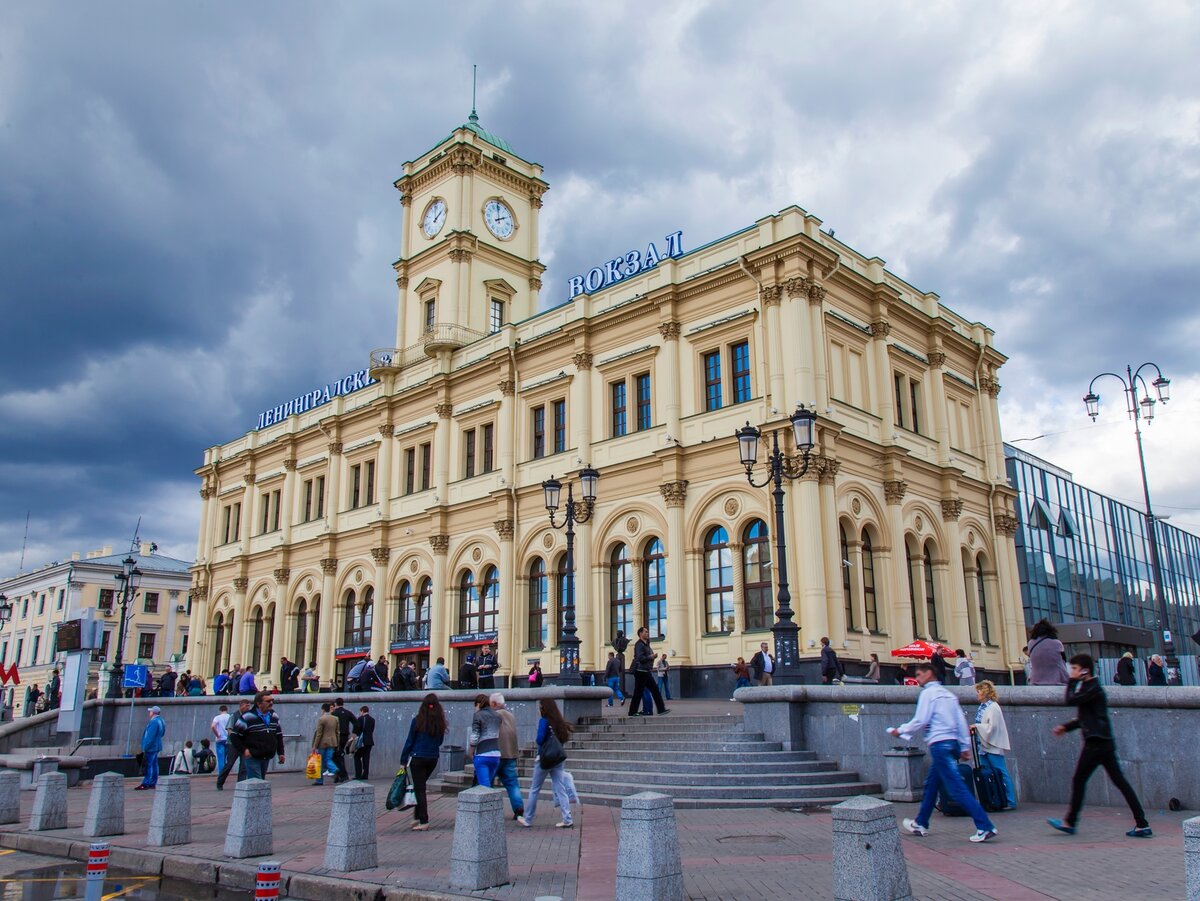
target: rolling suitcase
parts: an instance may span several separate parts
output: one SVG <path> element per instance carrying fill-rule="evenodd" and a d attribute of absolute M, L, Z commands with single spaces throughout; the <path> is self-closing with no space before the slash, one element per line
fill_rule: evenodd
<path fill-rule="evenodd" d="M 944 815 L 950 817 L 966 817 L 968 812 L 949 795 L 944 786 L 939 788 L 937 808 Z M 958 761 L 958 768 L 959 773 L 969 792 L 975 796 L 974 774 L 971 765 L 963 761 Z"/>
<path fill-rule="evenodd" d="M 972 742 L 975 765 L 973 772 L 974 792 L 984 810 L 988 812 L 1002 811 L 1007 806 L 1007 794 L 1004 778 L 1001 772 L 990 766 L 982 765 L 979 748 L 979 742 L 977 736 L 972 732 Z"/>

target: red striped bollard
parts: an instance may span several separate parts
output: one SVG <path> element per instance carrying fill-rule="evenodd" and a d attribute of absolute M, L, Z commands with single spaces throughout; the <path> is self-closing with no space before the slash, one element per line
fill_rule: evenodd
<path fill-rule="evenodd" d="M 101 901 L 103 894 L 103 886 L 107 873 L 109 857 L 109 844 L 105 842 L 98 842 L 90 845 L 86 871 L 86 886 L 85 901 Z"/>
<path fill-rule="evenodd" d="M 277 901 L 280 897 L 280 884 L 281 880 L 280 871 L 281 865 L 277 862 L 267 862 L 258 864 L 254 897 L 256 901 Z"/>

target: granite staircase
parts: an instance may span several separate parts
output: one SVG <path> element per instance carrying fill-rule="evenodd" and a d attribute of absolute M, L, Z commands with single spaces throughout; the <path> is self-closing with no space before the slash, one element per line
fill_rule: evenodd
<path fill-rule="evenodd" d="M 857 773 L 840 771 L 834 762 L 819 760 L 813 751 L 784 751 L 781 743 L 767 741 L 762 733 L 746 732 L 741 717 L 730 715 L 687 715 L 672 713 L 666 716 L 631 718 L 620 716 L 583 718 L 567 745 L 568 766 L 583 802 L 618 806 L 623 798 L 642 791 L 655 791 L 673 796 L 677 808 L 826 807 L 860 794 L 879 795 L 882 791 L 881 785 L 861 781 Z M 473 778 L 469 764 L 465 772 L 445 774 L 442 791 L 456 792 L 470 786 Z M 535 751 L 524 748 L 519 764 L 522 789 L 527 789 Z"/>

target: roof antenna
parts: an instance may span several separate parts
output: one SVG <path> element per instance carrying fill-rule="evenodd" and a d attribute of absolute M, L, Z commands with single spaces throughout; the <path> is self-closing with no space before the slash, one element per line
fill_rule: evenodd
<path fill-rule="evenodd" d="M 473 65 L 472 88 L 472 107 L 469 119 L 470 123 L 478 123 L 479 118 L 476 111 L 476 93 L 477 65 Z"/>
<path fill-rule="evenodd" d="M 131 555 L 140 552 L 140 522 L 142 517 L 139 515 L 137 522 L 133 539 L 131 543 Z"/>
<path fill-rule="evenodd" d="M 27 515 L 20 559 L 19 566 L 19 573 L 23 571 L 23 566 L 27 543 L 29 519 L 30 519 L 30 513 L 27 509 Z"/>

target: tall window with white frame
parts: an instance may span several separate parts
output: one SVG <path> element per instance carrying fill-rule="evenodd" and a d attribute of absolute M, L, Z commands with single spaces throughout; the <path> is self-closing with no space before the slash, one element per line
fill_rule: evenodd
<path fill-rule="evenodd" d="M 532 459 L 539 459 L 545 456 L 545 408 L 543 404 L 533 408 L 531 412 L 532 422 Z"/>
<path fill-rule="evenodd" d="M 545 648 L 547 637 L 547 579 L 545 563 L 539 556 L 530 563 L 528 582 L 528 617 L 527 650 L 541 650 Z"/>
<path fill-rule="evenodd" d="M 410 495 L 415 492 L 416 480 L 416 448 L 411 447 L 404 450 L 404 469 L 405 473 L 404 490 L 405 495 Z"/>
<path fill-rule="evenodd" d="M 938 621 L 937 610 L 937 602 L 933 567 L 932 542 L 926 541 L 923 551 L 927 617 L 930 637 L 936 639 L 941 637 Z"/>
<path fill-rule="evenodd" d="M 749 341 L 742 341 L 731 345 L 733 392 L 733 400 L 736 405 L 749 401 L 752 395 L 752 386 Z"/>
<path fill-rule="evenodd" d="M 611 430 L 610 437 L 617 437 L 624 436 L 627 432 L 626 383 L 623 379 L 610 384 L 611 405 Z"/>
<path fill-rule="evenodd" d="M 482 442 L 481 457 L 481 471 L 484 473 L 490 473 L 495 468 L 494 463 L 494 424 L 488 423 L 481 427 Z"/>
<path fill-rule="evenodd" d="M 651 639 L 661 639 L 666 637 L 667 621 L 667 589 L 664 546 L 660 538 L 654 537 L 646 542 L 643 549 L 643 599 L 645 607 L 644 624 L 650 630 Z"/>
<path fill-rule="evenodd" d="M 424 327 L 426 331 L 432 330 L 436 321 L 436 300 L 431 300 L 425 301 L 424 310 Z"/>
<path fill-rule="evenodd" d="M 842 582 L 846 629 L 847 633 L 854 631 L 859 631 L 857 612 L 852 589 L 852 566 L 848 540 L 844 526 L 839 524 L 839 534 L 841 555 L 840 560 L 840 567 L 842 574 Z"/>
<path fill-rule="evenodd" d="M 651 390 L 651 381 L 650 372 L 638 374 L 635 378 L 636 407 L 636 427 L 638 431 L 647 430 L 653 427 L 652 399 Z"/>
<path fill-rule="evenodd" d="M 985 578 L 983 568 L 982 556 L 977 556 L 976 561 L 975 573 L 979 612 L 980 634 L 981 641 L 985 645 L 991 645 L 991 639 L 986 598 Z"/>
<path fill-rule="evenodd" d="M 564 398 L 553 402 L 553 453 L 564 453 L 567 446 L 567 433 L 566 402 Z"/>
<path fill-rule="evenodd" d="M 866 628 L 872 633 L 877 633 L 881 630 L 878 618 L 878 603 L 875 573 L 875 563 L 873 546 L 869 532 L 864 528 L 861 537 L 861 553 L 863 584 L 863 602 Z"/>
<path fill-rule="evenodd" d="M 705 537 L 704 550 L 704 587 L 706 622 L 706 631 L 710 633 L 725 633 L 733 631 L 734 623 L 733 597 L 734 593 L 732 560 L 728 534 L 723 527 L 717 526 L 709 530 Z"/>
<path fill-rule="evenodd" d="M 712 411 L 720 409 L 723 404 L 721 373 L 721 353 L 719 349 L 703 354 L 703 360 L 705 395 L 705 411 Z"/>
<path fill-rule="evenodd" d="M 745 626 L 746 630 L 763 630 L 771 627 L 773 604 L 771 570 L 771 551 L 768 528 L 763 520 L 757 518 L 747 526 L 743 533 L 743 546 L 742 550 Z"/>
<path fill-rule="evenodd" d="M 476 473 L 476 430 L 472 428 L 464 431 L 463 435 L 464 439 L 463 449 L 464 455 L 464 478 L 472 478 Z"/>
<path fill-rule="evenodd" d="M 490 308 L 489 333 L 496 333 L 502 328 L 505 322 L 505 304 L 503 300 L 492 298 Z"/>
<path fill-rule="evenodd" d="M 623 631 L 627 637 L 633 638 L 633 602 L 634 598 L 632 565 L 627 544 L 618 544 L 612 551 L 609 558 L 610 580 L 609 602 L 610 610 L 610 641 L 615 638 L 618 631 Z"/>

